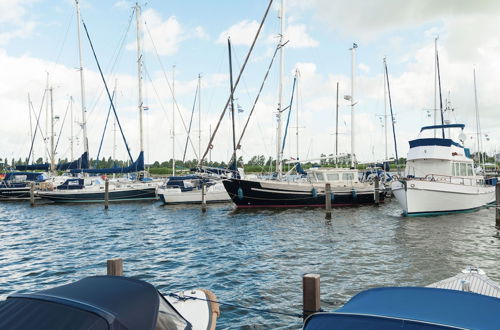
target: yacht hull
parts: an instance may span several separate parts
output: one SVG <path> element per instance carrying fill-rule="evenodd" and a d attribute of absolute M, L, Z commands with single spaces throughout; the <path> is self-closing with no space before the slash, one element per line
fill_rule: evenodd
<path fill-rule="evenodd" d="M 464 185 L 457 183 L 451 183 L 422 180 L 401 180 L 392 183 L 392 192 L 403 209 L 403 214 L 407 216 L 426 216 L 450 213 L 473 211 L 495 201 L 495 187 L 484 185 Z"/>
<path fill-rule="evenodd" d="M 202 193 L 201 189 L 196 189 L 189 191 L 183 191 L 179 188 L 167 188 L 165 189 L 158 189 L 157 193 L 161 201 L 165 204 L 202 204 Z M 215 203 L 230 202 L 231 199 L 221 182 L 212 186 L 208 187 L 206 192 L 205 199 L 207 203 Z"/>
<path fill-rule="evenodd" d="M 229 179 L 222 181 L 232 201 L 240 208 L 265 207 L 287 208 L 296 207 L 325 207 L 325 186 L 319 184 L 287 182 L 282 181 Z M 332 207 L 369 204 L 375 203 L 373 186 L 356 188 L 346 187 L 338 187 L 332 186 Z M 385 192 L 380 191 L 380 202 L 384 202 Z"/>
<path fill-rule="evenodd" d="M 44 199 L 59 203 L 104 203 L 105 195 L 104 191 L 76 191 L 66 190 L 64 191 L 38 191 L 37 196 Z M 138 188 L 109 191 L 109 202 L 126 201 L 157 200 L 156 187 L 148 187 L 146 188 Z"/>

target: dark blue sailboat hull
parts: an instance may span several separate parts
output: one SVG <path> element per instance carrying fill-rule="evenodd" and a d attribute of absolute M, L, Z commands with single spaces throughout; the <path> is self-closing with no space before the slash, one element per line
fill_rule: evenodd
<path fill-rule="evenodd" d="M 84 192 L 72 191 L 67 193 L 62 193 L 42 192 L 36 193 L 39 197 L 58 203 L 104 203 L 104 191 L 94 192 Z M 157 200 L 158 198 L 156 194 L 156 188 L 152 187 L 147 188 L 116 191 L 109 191 L 109 202 L 130 201 L 138 201 Z"/>

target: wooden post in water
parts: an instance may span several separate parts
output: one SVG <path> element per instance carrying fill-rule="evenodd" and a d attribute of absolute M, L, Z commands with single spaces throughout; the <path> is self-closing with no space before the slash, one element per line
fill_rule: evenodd
<path fill-rule="evenodd" d="M 496 185 L 495 189 L 496 195 L 496 226 L 499 227 L 500 227 L 500 183 L 499 181 Z"/>
<path fill-rule="evenodd" d="M 325 209 L 326 213 L 325 218 L 328 220 L 330 220 L 332 216 L 331 196 L 331 185 L 330 183 L 326 183 L 325 186 Z"/>
<path fill-rule="evenodd" d="M 302 279 L 303 289 L 303 316 L 304 320 L 310 315 L 320 311 L 321 308 L 320 303 L 320 274 L 305 274 Z"/>
<path fill-rule="evenodd" d="M 380 202 L 380 192 L 379 188 L 380 184 L 380 179 L 377 174 L 374 179 L 374 193 L 375 205 L 378 206 Z"/>
<path fill-rule="evenodd" d="M 202 197 L 201 208 L 202 212 L 206 212 L 207 209 L 206 204 L 206 183 L 202 178 Z"/>
<path fill-rule="evenodd" d="M 35 188 L 34 190 L 35 186 L 35 184 L 36 183 L 32 182 L 30 184 L 30 206 L 35 206 L 35 199 L 34 194 Z"/>
<path fill-rule="evenodd" d="M 117 259 L 111 259 L 107 260 L 107 275 L 116 276 L 123 276 L 123 259 L 119 258 L 115 258 Z"/>
<path fill-rule="evenodd" d="M 109 180 L 110 179 L 106 178 L 105 183 L 104 204 L 104 208 L 106 211 L 109 207 Z"/>

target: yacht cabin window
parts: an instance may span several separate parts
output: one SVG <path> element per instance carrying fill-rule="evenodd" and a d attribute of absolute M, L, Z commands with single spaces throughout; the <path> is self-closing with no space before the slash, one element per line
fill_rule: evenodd
<path fill-rule="evenodd" d="M 316 180 L 319 181 L 324 181 L 323 174 L 324 173 L 315 173 Z"/>
<path fill-rule="evenodd" d="M 459 162 L 453 162 L 452 165 L 452 176 L 473 176 L 473 165 L 471 164 Z"/>
<path fill-rule="evenodd" d="M 354 179 L 354 174 L 352 173 L 343 173 L 342 176 L 342 180 L 349 181 L 353 181 Z"/>
<path fill-rule="evenodd" d="M 335 173 L 327 173 L 327 177 L 328 181 L 338 181 L 339 179 L 339 174 Z"/>

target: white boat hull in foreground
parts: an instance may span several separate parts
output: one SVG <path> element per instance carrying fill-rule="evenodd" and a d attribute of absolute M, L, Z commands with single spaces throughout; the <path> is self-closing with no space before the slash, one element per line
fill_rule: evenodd
<path fill-rule="evenodd" d="M 404 215 L 411 216 L 420 216 L 459 212 L 472 211 L 489 204 L 495 201 L 495 186 L 480 185 L 468 185 L 457 183 L 449 183 L 436 181 L 418 180 L 406 179 L 408 180 L 396 181 L 392 183 L 392 192 L 403 209 Z"/>
<path fill-rule="evenodd" d="M 194 189 L 190 191 L 182 191 L 181 188 L 158 188 L 157 193 L 159 197 L 164 204 L 202 204 L 202 189 Z M 205 199 L 207 203 L 230 202 L 231 200 L 227 192 L 222 183 L 217 183 L 206 188 Z"/>
<path fill-rule="evenodd" d="M 193 330 L 214 330 L 216 327 L 216 323 L 217 319 L 220 315 L 220 311 L 216 296 L 211 291 L 203 289 L 198 289 L 194 290 L 190 290 L 165 296 L 168 302 L 187 320 L 191 323 Z"/>

